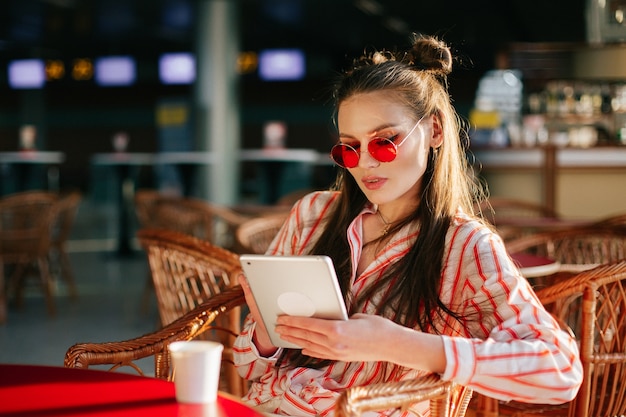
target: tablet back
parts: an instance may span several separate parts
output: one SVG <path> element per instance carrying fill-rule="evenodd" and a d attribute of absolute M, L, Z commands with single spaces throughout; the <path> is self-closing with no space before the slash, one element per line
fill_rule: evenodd
<path fill-rule="evenodd" d="M 241 264 L 271 340 L 274 345 L 279 347 L 300 348 L 281 339 L 274 331 L 276 317 L 283 314 L 330 319 L 339 319 L 344 320 L 348 319 L 346 309 L 331 259 L 326 256 L 291 256 L 251 255 L 245 254 L 240 256 Z"/>

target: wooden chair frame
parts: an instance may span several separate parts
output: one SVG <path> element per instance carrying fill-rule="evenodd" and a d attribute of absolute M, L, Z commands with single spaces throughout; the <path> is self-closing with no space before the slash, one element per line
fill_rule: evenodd
<path fill-rule="evenodd" d="M 132 368 L 140 375 L 146 374 L 136 362 L 138 360 L 150 357 L 154 357 L 154 376 L 160 379 L 171 380 L 172 372 L 170 355 L 168 349 L 169 344 L 175 341 L 182 341 L 191 340 L 215 328 L 214 324 L 217 318 L 245 304 L 245 298 L 241 287 L 237 286 L 216 295 L 174 321 L 158 330 L 133 339 L 117 342 L 89 343 L 78 343 L 72 346 L 67 350 L 64 361 L 64 366 L 74 368 L 87 368 L 98 365 L 109 365 L 108 371 L 113 371 L 128 367 Z"/>
<path fill-rule="evenodd" d="M 604 228 L 626 228 L 626 213 L 621 213 L 614 215 L 605 217 L 593 223 L 593 227 Z"/>

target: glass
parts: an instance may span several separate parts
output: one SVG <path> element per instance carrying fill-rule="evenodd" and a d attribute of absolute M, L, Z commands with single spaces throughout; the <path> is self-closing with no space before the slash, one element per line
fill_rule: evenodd
<path fill-rule="evenodd" d="M 375 137 L 369 141 L 367 148 L 367 152 L 375 159 L 380 162 L 390 162 L 396 159 L 398 149 L 413 132 L 419 123 L 423 120 L 424 116 L 417 121 L 417 122 L 409 132 L 399 144 L 394 143 L 400 134 L 393 135 L 389 138 L 379 137 Z M 346 168 L 353 168 L 357 166 L 359 162 L 361 151 L 357 148 L 345 143 L 340 143 L 333 146 L 330 155 L 334 162 L 341 167 Z"/>

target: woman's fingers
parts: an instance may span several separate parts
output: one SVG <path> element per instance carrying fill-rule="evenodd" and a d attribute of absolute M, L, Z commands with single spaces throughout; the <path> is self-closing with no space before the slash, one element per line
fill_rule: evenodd
<path fill-rule="evenodd" d="M 238 280 L 243 290 L 250 312 L 256 324 L 256 326 L 253 338 L 255 344 L 260 353 L 269 356 L 277 349 L 271 342 L 257 306 L 252 295 L 249 285 L 245 276 L 242 274 L 238 276 Z"/>

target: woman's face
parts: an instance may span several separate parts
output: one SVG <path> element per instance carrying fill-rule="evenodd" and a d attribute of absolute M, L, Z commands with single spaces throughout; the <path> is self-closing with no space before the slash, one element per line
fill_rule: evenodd
<path fill-rule="evenodd" d="M 360 154 L 358 165 L 348 170 L 371 203 L 381 205 L 401 201 L 412 203 L 419 201 L 419 194 L 421 187 L 421 180 L 426 168 L 429 149 L 434 141 L 432 117 L 426 117 L 417 124 L 418 118 L 390 92 L 381 91 L 358 94 L 347 99 L 340 104 L 338 112 L 339 141 L 353 146 Z M 390 162 L 380 162 L 367 152 L 368 144 L 372 138 L 379 137 L 390 138 L 398 134 L 395 142 L 398 147 L 396 158 Z"/>

